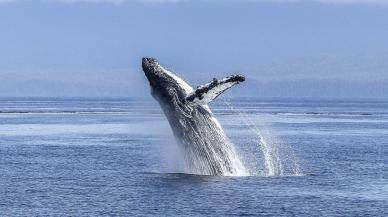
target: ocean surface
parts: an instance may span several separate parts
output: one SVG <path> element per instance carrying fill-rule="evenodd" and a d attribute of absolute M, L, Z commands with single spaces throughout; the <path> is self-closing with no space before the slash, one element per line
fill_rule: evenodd
<path fill-rule="evenodd" d="M 257 99 L 221 99 L 210 106 L 234 145 L 251 175 L 221 177 L 186 174 L 182 166 L 182 161 L 170 128 L 158 104 L 149 97 L 145 100 L 127 99 L 118 100 L 77 99 L 0 99 L 0 216 L 388 216 L 388 101 L 327 100 Z"/>

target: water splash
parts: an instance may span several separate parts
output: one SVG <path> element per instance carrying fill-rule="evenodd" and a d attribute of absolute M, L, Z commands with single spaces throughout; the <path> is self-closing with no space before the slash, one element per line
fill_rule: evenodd
<path fill-rule="evenodd" d="M 248 163 L 248 164 L 252 165 L 250 169 L 250 175 L 277 176 L 299 176 L 303 174 L 299 161 L 294 152 L 291 146 L 279 140 L 269 133 L 267 128 L 254 123 L 246 114 L 237 109 L 229 102 L 225 100 L 220 100 L 224 105 L 234 113 L 238 115 L 243 123 L 242 124 L 246 125 L 254 137 L 254 145 L 256 152 L 252 154 L 256 155 L 251 160 L 256 161 Z M 259 155 L 261 155 L 261 166 L 259 166 L 257 160 Z"/>
<path fill-rule="evenodd" d="M 203 175 L 238 176 L 245 176 L 249 175 L 242 161 L 240 160 L 233 143 L 227 137 L 218 121 L 212 114 L 208 106 L 201 106 L 191 107 L 181 103 L 178 99 L 177 93 L 174 89 L 170 89 L 170 95 L 175 95 L 173 103 L 174 105 L 173 110 L 162 103 L 161 105 L 170 123 L 175 129 L 179 128 L 179 130 L 173 131 L 177 140 L 179 150 L 183 158 L 184 169 L 185 173 Z M 173 113 L 175 115 L 169 115 Z"/>

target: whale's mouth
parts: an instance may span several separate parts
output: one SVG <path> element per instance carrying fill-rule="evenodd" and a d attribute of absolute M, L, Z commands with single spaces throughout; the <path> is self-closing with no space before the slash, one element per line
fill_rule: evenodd
<path fill-rule="evenodd" d="M 153 58 L 145 57 L 143 58 L 142 59 L 142 67 L 145 74 L 147 78 L 150 82 L 152 84 L 151 82 L 157 79 L 157 74 L 161 74 L 160 71 L 161 70 L 157 70 L 157 66 L 159 65 L 157 60 Z"/>
<path fill-rule="evenodd" d="M 144 73 L 148 80 L 150 85 L 152 88 L 152 90 L 157 89 L 162 92 L 168 84 L 169 83 L 167 79 L 165 78 L 167 77 L 160 65 L 158 61 L 155 58 L 145 57 L 143 58 L 142 59 L 142 66 Z"/>
<path fill-rule="evenodd" d="M 158 64 L 158 61 L 154 58 L 147 57 L 143 57 L 142 59 L 142 63 L 143 69 L 146 65 L 146 67 Z"/>

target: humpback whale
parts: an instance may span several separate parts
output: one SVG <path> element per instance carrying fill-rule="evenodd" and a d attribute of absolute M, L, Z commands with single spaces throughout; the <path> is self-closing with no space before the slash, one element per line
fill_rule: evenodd
<path fill-rule="evenodd" d="M 242 162 L 239 158 L 233 144 L 226 135 L 218 121 L 214 116 L 208 105 L 213 100 L 226 90 L 239 83 L 244 81 L 245 77 L 241 75 L 233 75 L 219 80 L 214 78 L 211 82 L 200 86 L 195 89 L 177 75 L 163 67 L 156 59 L 144 57 L 142 60 L 142 67 L 151 87 L 151 93 L 154 99 L 158 101 L 170 125 L 175 138 L 184 156 L 187 173 L 206 175 L 216 175 L 220 176 L 227 175 L 244 175 L 248 174 Z"/>

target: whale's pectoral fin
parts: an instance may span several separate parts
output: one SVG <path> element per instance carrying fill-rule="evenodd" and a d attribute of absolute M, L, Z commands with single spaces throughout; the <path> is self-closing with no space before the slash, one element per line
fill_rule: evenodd
<path fill-rule="evenodd" d="M 186 97 L 186 100 L 190 102 L 202 105 L 204 105 L 210 102 L 216 98 L 222 93 L 233 86 L 241 82 L 245 81 L 245 77 L 240 75 L 233 75 L 220 80 L 218 80 L 214 78 L 213 81 L 204 85 L 200 86 Z"/>

